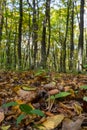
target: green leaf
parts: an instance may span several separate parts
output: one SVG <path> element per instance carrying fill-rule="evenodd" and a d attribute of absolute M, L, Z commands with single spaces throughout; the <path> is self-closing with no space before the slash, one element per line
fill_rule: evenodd
<path fill-rule="evenodd" d="M 31 114 L 32 107 L 26 104 L 21 104 L 19 107 L 21 111 L 26 113 L 27 114 Z"/>
<path fill-rule="evenodd" d="M 42 111 L 38 109 L 35 109 L 30 112 L 33 114 L 34 114 L 44 117 L 42 116 L 46 116 L 45 115 Z"/>
<path fill-rule="evenodd" d="M 71 93 L 69 92 L 61 92 L 55 95 L 55 99 L 58 98 L 66 97 L 67 96 L 71 95 Z"/>
<path fill-rule="evenodd" d="M 35 75 L 35 76 L 39 76 L 46 72 L 44 69 L 41 69 L 37 71 Z"/>
<path fill-rule="evenodd" d="M 54 101 L 55 97 L 53 94 L 51 97 L 50 95 L 50 99 L 53 99 Z"/>
<path fill-rule="evenodd" d="M 87 64 L 83 65 L 84 68 L 86 69 L 87 68 Z"/>
<path fill-rule="evenodd" d="M 21 114 L 18 118 L 17 116 L 17 125 L 24 119 L 26 115 L 25 114 Z"/>
<path fill-rule="evenodd" d="M 41 110 L 37 109 L 31 109 L 33 108 L 26 104 L 21 104 L 19 107 L 21 111 L 26 113 L 27 114 L 35 114 L 41 116 L 45 116 L 43 112 Z"/>
<path fill-rule="evenodd" d="M 80 86 L 80 88 L 86 90 L 87 89 L 87 85 L 82 85 L 84 86 Z"/>
<path fill-rule="evenodd" d="M 3 104 L 2 107 L 6 108 L 7 107 L 15 106 L 19 104 L 16 102 L 8 102 L 10 103 Z"/>
<path fill-rule="evenodd" d="M 83 100 L 87 102 L 87 96 L 85 96 L 84 95 Z"/>

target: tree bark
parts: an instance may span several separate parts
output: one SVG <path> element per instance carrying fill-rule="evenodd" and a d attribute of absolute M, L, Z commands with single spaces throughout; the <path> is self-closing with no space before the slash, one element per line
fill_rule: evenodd
<path fill-rule="evenodd" d="M 22 28 L 23 14 L 23 2 L 24 1 L 20 0 L 20 5 L 19 10 L 20 16 L 19 21 L 19 25 L 18 34 L 19 32 L 18 37 L 18 68 L 21 69 L 21 59 L 22 61 L 21 53 L 21 49 L 22 35 Z"/>
<path fill-rule="evenodd" d="M 71 38 L 70 45 L 70 58 L 69 69 L 73 71 L 73 67 L 74 59 L 74 2 L 72 2 L 72 3 L 71 7 L 72 5 L 71 12 L 71 37 L 70 40 Z"/>
<path fill-rule="evenodd" d="M 84 0 L 81 0 L 80 11 L 80 32 L 78 46 L 78 72 L 81 72 L 82 71 L 83 57 L 83 52 L 84 38 Z"/>
<path fill-rule="evenodd" d="M 69 17 L 70 13 L 69 15 L 70 3 L 68 0 L 67 5 L 67 11 L 66 24 L 66 28 L 65 37 L 64 41 L 62 45 L 62 72 L 66 72 L 66 44 L 68 31 Z"/>
<path fill-rule="evenodd" d="M 48 25 L 48 29 L 50 26 L 50 0 L 46 0 L 46 7 L 45 16 L 43 22 L 43 27 L 42 36 L 42 40 L 41 45 L 42 43 L 41 48 L 41 66 L 44 68 L 46 68 L 46 64 L 48 55 L 49 55 L 50 41 L 50 28 L 49 30 L 49 34 L 48 43 L 49 41 L 48 46 L 48 50 L 46 50 L 47 40 L 46 42 L 46 37 L 47 23 Z"/>
<path fill-rule="evenodd" d="M 36 5 L 35 0 L 33 0 L 33 33 L 32 37 L 34 49 L 33 60 L 34 60 L 33 63 L 35 69 L 36 65 L 36 60 L 37 52 L 37 48 L 38 34 L 38 28 L 37 17 L 36 12 L 37 14 L 36 9 Z"/>

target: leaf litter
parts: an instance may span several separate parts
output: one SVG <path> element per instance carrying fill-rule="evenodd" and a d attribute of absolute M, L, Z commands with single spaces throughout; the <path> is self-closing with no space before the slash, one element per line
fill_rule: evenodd
<path fill-rule="evenodd" d="M 48 72 L 42 71 L 41 73 L 37 73 L 33 71 L 19 72 L 13 72 L 11 71 L 7 72 L 3 71 L 5 72 L 0 72 L 0 129 L 3 130 L 55 130 L 83 130 L 87 129 L 87 75 L 80 74 L 74 75 L 76 74 L 64 74 L 52 72 Z M 25 114 L 24 112 L 20 110 L 20 106 L 23 106 L 23 104 L 29 105 L 32 109 L 32 113 L 34 112 L 34 114 Z M 7 107 L 2 107 L 3 105 L 7 104 Z M 41 115 L 45 114 L 44 115 L 46 116 L 39 116 Z M 21 123 L 20 121 L 21 118 Z M 18 120 L 18 125 L 17 123 Z"/>

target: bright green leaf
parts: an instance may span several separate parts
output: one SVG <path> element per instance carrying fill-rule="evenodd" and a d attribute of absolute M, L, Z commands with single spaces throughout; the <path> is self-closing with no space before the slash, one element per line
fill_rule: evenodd
<path fill-rule="evenodd" d="M 50 99 L 53 99 L 54 101 L 55 97 L 53 94 L 51 97 L 50 95 Z"/>
<path fill-rule="evenodd" d="M 42 116 L 46 116 L 45 115 L 42 111 L 38 109 L 35 109 L 30 112 L 33 114 L 34 114 L 44 117 Z"/>
<path fill-rule="evenodd" d="M 21 111 L 26 113 L 27 114 L 32 114 L 30 112 L 32 109 L 32 107 L 26 104 L 21 104 L 19 107 Z"/>
<path fill-rule="evenodd" d="M 87 89 L 87 85 L 82 85 L 84 86 L 80 86 L 80 88 L 86 90 Z"/>
<path fill-rule="evenodd" d="M 25 114 L 21 114 L 18 118 L 17 116 L 17 125 L 24 119 L 26 115 Z"/>
<path fill-rule="evenodd" d="M 8 102 L 10 103 L 3 104 L 2 107 L 6 108 L 7 107 L 15 106 L 19 104 L 16 102 Z"/>
<path fill-rule="evenodd" d="M 61 92 L 55 95 L 55 99 L 58 98 L 66 97 L 67 96 L 71 95 L 71 93 L 69 92 Z"/>

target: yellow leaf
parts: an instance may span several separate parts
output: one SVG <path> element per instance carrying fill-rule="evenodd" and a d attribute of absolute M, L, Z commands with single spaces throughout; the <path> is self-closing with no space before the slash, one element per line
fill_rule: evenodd
<path fill-rule="evenodd" d="M 79 104 L 75 103 L 74 104 L 74 109 L 77 113 L 79 116 L 81 114 L 83 109 L 82 108 Z"/>
<path fill-rule="evenodd" d="M 37 89 L 34 87 L 30 87 L 22 86 L 22 89 L 26 91 L 32 91 L 33 89 L 33 91 Z"/>
<path fill-rule="evenodd" d="M 48 118 L 47 119 L 46 121 L 41 124 L 41 126 L 37 127 L 41 130 L 51 130 L 55 128 L 61 123 L 64 118 L 64 115 L 60 114 L 59 115 L 55 115 Z"/>
<path fill-rule="evenodd" d="M 10 125 L 6 126 L 2 126 L 1 129 L 2 130 L 8 130 L 10 127 Z"/>
<path fill-rule="evenodd" d="M 18 91 L 22 88 L 20 86 L 16 86 L 15 88 L 14 86 L 14 90 L 17 94 L 17 90 Z"/>
<path fill-rule="evenodd" d="M 21 99 L 15 101 L 19 104 L 17 105 L 12 107 L 12 111 L 15 112 L 17 111 L 16 115 L 17 113 L 17 115 L 22 113 L 21 112 L 21 111 L 19 107 L 20 104 L 24 104 L 24 100 L 23 102 Z"/>

